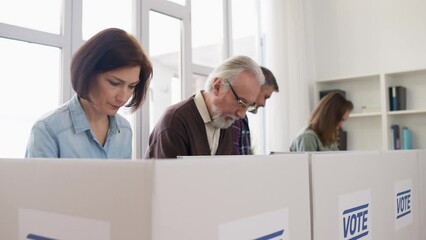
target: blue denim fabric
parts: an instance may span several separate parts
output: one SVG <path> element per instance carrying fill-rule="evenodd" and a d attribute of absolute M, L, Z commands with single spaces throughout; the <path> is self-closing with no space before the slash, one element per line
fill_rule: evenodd
<path fill-rule="evenodd" d="M 37 121 L 32 128 L 25 155 L 26 158 L 82 158 L 113 159 L 130 159 L 132 155 L 132 131 L 129 122 L 123 117 L 119 115 L 110 116 L 110 126 L 104 146 L 100 145 L 91 129 L 77 96 L 73 96 L 72 99 L 52 112 L 49 113 Z"/>

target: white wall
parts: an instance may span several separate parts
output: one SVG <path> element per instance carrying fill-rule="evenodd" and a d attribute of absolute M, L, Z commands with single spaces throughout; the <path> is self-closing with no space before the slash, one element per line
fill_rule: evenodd
<path fill-rule="evenodd" d="M 263 21 L 265 21 L 264 62 L 275 73 L 281 91 L 270 99 L 266 110 L 266 130 L 267 150 L 276 150 L 287 151 L 289 144 L 309 118 L 309 114 L 316 102 L 314 91 L 315 80 L 321 79 L 374 74 L 426 68 L 426 1 L 421 0 L 264 0 Z"/>
<path fill-rule="evenodd" d="M 309 86 L 314 74 L 314 63 L 309 64 L 313 59 L 308 37 L 305 21 L 306 1 L 294 0 L 263 0 L 263 16 L 265 37 L 264 42 L 264 65 L 271 69 L 277 80 L 280 90 L 279 94 L 275 92 L 265 108 L 266 118 L 266 151 L 288 151 L 291 140 L 295 137 L 300 128 L 305 124 L 309 116 L 310 86 Z"/>
<path fill-rule="evenodd" d="M 384 72 L 393 72 L 426 67 L 426 1 L 420 0 L 344 0 L 310 0 L 312 15 L 305 17 L 313 20 L 310 22 L 313 32 L 317 79 L 321 79 Z"/>

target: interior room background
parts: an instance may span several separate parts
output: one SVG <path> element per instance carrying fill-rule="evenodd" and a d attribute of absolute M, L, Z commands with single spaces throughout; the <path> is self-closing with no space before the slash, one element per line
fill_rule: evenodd
<path fill-rule="evenodd" d="M 40 1 L 22 0 L 2 0 L 0 4 L 0 56 L 1 82 L 0 107 L 0 157 L 17 158 L 23 157 L 31 126 L 38 117 L 70 99 L 73 94 L 69 78 L 69 67 L 72 54 L 84 41 L 103 28 L 119 27 L 135 35 L 149 54 L 154 65 L 154 75 L 147 100 L 141 109 L 132 114 L 120 112 L 131 121 L 134 133 L 134 158 L 142 158 L 147 147 L 149 133 L 165 107 L 190 96 L 203 87 L 204 81 L 209 73 L 221 60 L 236 54 L 248 55 L 261 64 L 271 69 L 278 81 L 280 92 L 273 94 L 266 107 L 256 115 L 248 113 L 256 154 L 267 154 L 271 151 L 287 151 L 291 140 L 306 122 L 315 103 L 315 81 L 322 79 L 426 68 L 426 2 L 421 0 L 344 0 L 120 0 L 44 0 Z"/>

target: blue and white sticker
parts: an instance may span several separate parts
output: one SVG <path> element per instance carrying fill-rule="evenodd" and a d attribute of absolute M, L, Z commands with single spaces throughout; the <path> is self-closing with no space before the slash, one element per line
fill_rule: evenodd
<path fill-rule="evenodd" d="M 102 221 L 78 217 L 54 213 L 30 209 L 19 209 L 19 240 L 64 240 L 68 239 L 91 240 L 110 240 L 110 223 Z"/>
<path fill-rule="evenodd" d="M 248 239 L 259 240 L 289 240 L 289 234 L 290 234 L 288 226 L 288 208 L 277 210 L 276 211 L 268 212 L 242 219 L 237 220 L 230 222 L 224 223 L 219 225 L 219 240 L 244 240 Z"/>
<path fill-rule="evenodd" d="M 412 179 L 408 179 L 400 181 L 394 183 L 394 198 L 392 199 L 394 203 L 394 212 L 395 232 L 409 225 L 413 222 L 413 200 L 414 200 L 413 196 L 414 192 L 413 190 Z"/>
<path fill-rule="evenodd" d="M 371 239 L 372 219 L 371 194 L 371 190 L 363 190 L 365 191 L 356 192 L 343 195 L 339 196 L 339 210 L 338 214 L 339 232 L 339 240 L 354 240 L 358 239 L 367 240 Z"/>

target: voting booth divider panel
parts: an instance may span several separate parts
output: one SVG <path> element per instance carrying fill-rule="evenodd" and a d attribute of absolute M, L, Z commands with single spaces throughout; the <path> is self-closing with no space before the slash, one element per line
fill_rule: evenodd
<path fill-rule="evenodd" d="M 316 153 L 279 153 L 261 156 L 221 156 L 187 157 L 171 160 L 143 160 L 127 161 L 123 160 L 21 159 L 0 159 L 0 239 L 40 239 L 44 238 L 89 240 L 132 239 L 152 240 L 171 239 L 217 239 L 221 240 L 250 239 L 299 239 L 303 240 L 344 239 L 384 239 L 388 240 L 417 239 L 426 239 L 426 230 L 420 226 L 426 226 L 426 151 L 420 150 L 403 151 L 330 152 Z"/>

